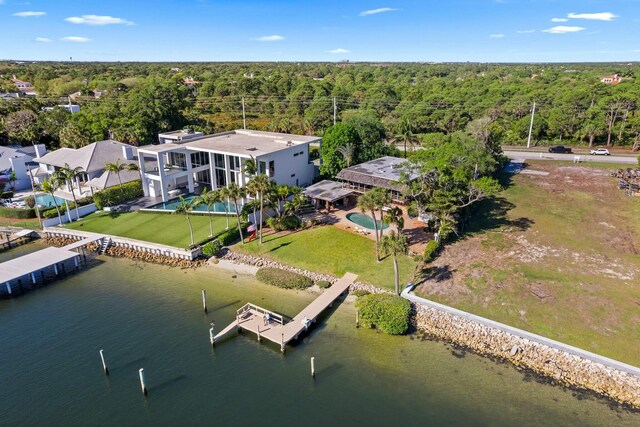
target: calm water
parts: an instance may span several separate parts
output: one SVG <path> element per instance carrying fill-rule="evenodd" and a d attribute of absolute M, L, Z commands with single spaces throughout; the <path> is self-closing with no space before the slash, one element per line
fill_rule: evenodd
<path fill-rule="evenodd" d="M 228 212 L 234 215 L 235 211 L 235 204 L 226 201 L 216 203 L 210 208 L 211 213 L 223 213 Z M 147 207 L 147 209 L 152 209 L 169 210 L 174 211 L 181 203 L 179 198 L 175 198 L 166 202 L 163 202 Z M 203 212 L 207 212 L 207 206 L 202 204 L 194 208 L 193 211 Z M 186 202 L 191 202 L 198 196 L 194 195 L 188 195 L 183 198 Z M 226 205 L 226 211 L 224 210 Z"/>
<path fill-rule="evenodd" d="M 255 283 L 252 278 L 216 271 L 213 267 L 192 271 L 165 268 L 126 260 L 100 257 L 100 265 L 19 298 L 0 301 L 0 396 L 2 425 L 301 425 L 317 426 L 364 425 L 529 426 L 611 426 L 640 425 L 640 415 L 610 408 L 607 402 L 593 398 L 577 399 L 570 391 L 529 380 L 514 368 L 469 354 L 457 358 L 446 344 L 402 337 L 391 337 L 354 326 L 354 307 L 349 301 L 341 304 L 300 344 L 281 355 L 276 346 L 256 343 L 255 336 L 247 333 L 230 338 L 211 350 L 208 340 L 208 323 L 214 319 L 218 330 L 234 318 L 235 309 L 248 301 L 292 315 L 313 299 L 313 295 L 280 290 Z M 144 399 L 140 391 L 136 370 L 145 368 L 149 395 Z M 112 374 L 107 378 L 102 373 L 98 350 L 103 348 Z M 208 290 L 209 315 L 201 312 L 201 288 Z M 0 255 L 0 261 L 37 247 L 27 246 Z M 317 379 L 312 380 L 309 373 L 309 356 L 316 356 Z"/>
<path fill-rule="evenodd" d="M 368 229 L 373 230 L 375 229 L 373 219 L 369 215 L 361 213 L 349 213 L 346 217 L 349 221 Z M 382 227 L 382 229 L 388 229 L 389 225 L 379 220 L 376 220 L 376 226 L 378 230 Z"/>

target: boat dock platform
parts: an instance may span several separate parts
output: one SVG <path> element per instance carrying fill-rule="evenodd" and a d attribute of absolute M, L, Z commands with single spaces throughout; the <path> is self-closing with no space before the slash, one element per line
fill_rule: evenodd
<path fill-rule="evenodd" d="M 284 352 L 285 346 L 291 341 L 297 339 L 302 332 L 306 331 L 317 318 L 326 308 L 331 306 L 338 297 L 348 290 L 349 286 L 356 280 L 357 275 L 347 272 L 345 275 L 320 295 L 290 321 L 286 323 L 284 316 L 249 303 L 237 310 L 236 319 L 219 333 L 211 338 L 212 345 L 235 328 L 255 333 L 259 341 L 263 338 L 280 345 L 281 351 Z"/>
<path fill-rule="evenodd" d="M 56 276 L 66 272 L 66 264 L 72 260 L 74 268 L 79 270 L 81 257 L 84 255 L 84 246 L 91 243 L 102 240 L 103 236 L 99 235 L 94 237 L 84 239 L 59 248 L 57 247 L 50 247 L 1 263 L 0 264 L 0 283 L 5 285 L 4 287 L 8 296 L 12 295 L 15 288 L 23 286 L 23 279 L 27 283 L 37 284 L 39 275 L 42 282 L 45 280 L 45 273 L 51 272 Z"/>

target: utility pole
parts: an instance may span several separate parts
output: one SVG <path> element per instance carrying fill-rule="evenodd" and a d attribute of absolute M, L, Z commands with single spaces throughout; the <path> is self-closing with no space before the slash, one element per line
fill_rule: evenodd
<path fill-rule="evenodd" d="M 533 105 L 529 132 L 527 144 L 527 148 L 531 148 L 530 147 L 532 132 L 534 118 L 536 105 L 534 100 L 534 102 Z"/>
<path fill-rule="evenodd" d="M 246 124 L 245 107 L 245 100 L 243 96 L 242 99 L 242 107 L 243 125 L 243 129 L 246 129 Z"/>
<path fill-rule="evenodd" d="M 337 108 L 336 99 L 334 96 L 333 101 L 333 124 L 336 125 L 337 117 Z"/>

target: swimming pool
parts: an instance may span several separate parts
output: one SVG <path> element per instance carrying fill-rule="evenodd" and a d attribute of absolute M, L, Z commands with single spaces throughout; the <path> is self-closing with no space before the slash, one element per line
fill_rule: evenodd
<path fill-rule="evenodd" d="M 368 215 L 360 213 L 350 213 L 345 216 L 348 220 L 367 229 L 374 230 L 374 226 L 373 219 Z M 378 231 L 382 227 L 383 230 L 389 227 L 389 225 L 384 223 L 379 220 L 376 220 Z"/>
<path fill-rule="evenodd" d="M 55 206 L 54 199 L 58 206 L 62 205 L 65 203 L 65 199 L 63 199 L 59 197 L 50 195 L 51 194 L 41 194 L 36 196 L 36 203 L 40 206 L 49 207 L 53 207 Z"/>
<path fill-rule="evenodd" d="M 175 198 L 168 201 L 149 206 L 141 210 L 160 210 L 175 211 L 181 202 L 179 198 Z M 235 208 L 233 204 L 225 201 L 214 204 L 211 208 L 211 213 L 225 213 L 225 204 L 229 213 L 235 213 Z M 207 206 L 201 204 L 196 207 L 193 211 L 200 212 L 207 212 Z M 198 195 L 191 194 L 183 197 L 186 202 L 190 202 L 194 200 Z"/>

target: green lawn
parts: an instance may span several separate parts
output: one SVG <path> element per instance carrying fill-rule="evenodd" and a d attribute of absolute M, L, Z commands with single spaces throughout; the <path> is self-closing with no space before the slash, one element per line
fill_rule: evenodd
<path fill-rule="evenodd" d="M 186 249 L 190 244 L 190 238 L 188 225 L 185 215 L 180 215 L 157 213 L 144 213 L 140 212 L 122 213 L 97 212 L 65 226 L 68 228 L 113 235 L 157 243 Z M 209 236 L 209 220 L 207 215 L 191 215 L 190 218 L 193 225 L 195 242 L 201 241 Z M 224 230 L 226 226 L 225 216 L 214 215 L 213 219 L 214 223 L 214 234 Z M 230 226 L 236 224 L 236 216 L 230 216 Z"/>
<path fill-rule="evenodd" d="M 294 266 L 312 271 L 340 276 L 347 272 L 358 274 L 359 280 L 368 283 L 389 289 L 394 289 L 394 273 L 392 259 L 389 257 L 377 264 L 374 254 L 374 242 L 368 238 L 345 231 L 332 226 L 322 226 L 291 233 L 265 234 L 262 247 L 256 241 L 243 245 L 239 243 L 234 246 L 233 250 L 248 254 L 259 255 Z M 399 261 L 401 285 L 406 284 L 413 274 L 416 264 L 410 257 L 401 257 Z"/>

